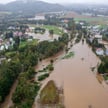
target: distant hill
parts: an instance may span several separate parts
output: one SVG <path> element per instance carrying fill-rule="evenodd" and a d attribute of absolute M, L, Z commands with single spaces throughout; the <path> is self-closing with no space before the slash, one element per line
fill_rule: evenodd
<path fill-rule="evenodd" d="M 0 5 L 0 9 L 1 11 L 4 10 L 17 13 L 17 12 L 24 13 L 31 13 L 29 12 L 33 13 L 48 12 L 62 11 L 66 9 L 61 5 L 57 4 L 53 4 L 41 1 L 33 0 L 19 0 L 17 1 L 11 2 L 7 4 L 3 5 Z"/>
<path fill-rule="evenodd" d="M 4 5 L 2 4 L 0 4 L 0 11 L 2 11 L 6 10 Z"/>
<path fill-rule="evenodd" d="M 88 3 L 72 3 L 68 4 L 63 4 L 64 7 L 68 7 L 67 8 L 72 10 L 73 9 L 79 10 L 86 9 L 90 9 L 94 8 L 98 9 L 103 8 L 107 8 L 108 10 L 108 4 L 91 4 L 93 3 L 89 4 L 90 3 L 86 4 Z"/>

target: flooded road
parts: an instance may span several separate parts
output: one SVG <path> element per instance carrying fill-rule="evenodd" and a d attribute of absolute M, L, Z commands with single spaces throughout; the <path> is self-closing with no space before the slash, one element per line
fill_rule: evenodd
<path fill-rule="evenodd" d="M 91 71 L 91 67 L 96 67 L 100 61 L 99 60 L 96 56 L 91 50 L 86 43 L 82 44 L 83 43 L 81 43 L 74 45 L 70 50 L 70 51 L 74 51 L 75 55 L 73 58 L 63 60 L 59 60 L 55 63 L 54 67 L 54 71 L 51 74 L 49 78 L 48 78 L 44 81 L 44 85 L 50 80 L 54 80 L 58 86 L 63 86 L 64 90 L 65 104 L 66 108 L 108 108 L 108 89 L 104 88 L 103 85 L 100 84 L 96 78 L 96 77 L 95 73 Z M 35 108 L 37 108 L 36 106 Z"/>

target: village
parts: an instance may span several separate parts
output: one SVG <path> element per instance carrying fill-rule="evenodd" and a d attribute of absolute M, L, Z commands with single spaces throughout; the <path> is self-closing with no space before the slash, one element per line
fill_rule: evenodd
<path fill-rule="evenodd" d="M 0 36 L 0 65 L 2 66 L 5 62 L 6 60 L 6 63 L 12 62 L 14 65 L 13 61 L 15 60 L 20 61 L 20 65 L 22 73 L 21 72 L 19 79 L 17 80 L 21 80 L 18 84 L 19 90 L 21 83 L 22 85 L 23 79 L 21 78 L 25 78 L 24 81 L 23 85 L 27 85 L 28 83 L 32 84 L 32 88 L 36 86 L 37 88 L 35 92 L 36 95 L 37 93 L 37 92 L 40 88 L 41 83 L 50 76 L 51 72 L 54 70 L 55 60 L 54 62 L 55 59 L 51 59 L 49 64 L 45 65 L 43 61 L 47 58 L 54 55 L 55 54 L 62 50 L 66 53 L 62 59 L 64 60 L 73 57 L 74 55 L 78 55 L 74 58 L 80 57 L 80 61 L 82 65 L 83 64 L 82 62 L 86 63 L 86 57 L 83 57 L 83 55 L 80 55 L 80 52 L 77 54 L 75 54 L 72 48 L 75 46 L 79 45 L 79 47 L 77 48 L 83 47 L 83 43 L 87 47 L 87 51 L 89 50 L 89 46 L 92 50 L 92 53 L 96 55 L 101 62 L 99 65 L 96 60 L 96 65 L 91 66 L 87 66 L 90 68 L 88 69 L 94 70 L 95 67 L 97 69 L 95 74 L 98 74 L 102 77 L 98 79 L 100 83 L 105 82 L 106 85 L 108 82 L 107 66 L 108 48 L 108 26 L 103 27 L 102 25 L 98 24 L 94 24 L 94 25 L 82 20 L 78 21 L 76 20 L 72 17 L 65 17 L 66 12 L 55 12 L 53 13 L 42 14 L 38 14 L 33 18 L 28 18 L 25 22 L 27 23 L 20 23 L 16 25 L 10 25 L 3 31 L 1 31 Z M 62 89 L 59 94 L 59 89 L 55 86 L 55 82 L 53 82 L 54 88 L 56 92 L 58 92 L 57 97 L 61 97 L 59 96 L 60 94 L 63 99 L 62 99 L 57 102 L 54 99 L 53 106 L 55 103 L 55 106 L 59 106 L 59 104 L 64 108 L 64 90 L 62 86 Z M 42 64 L 42 69 L 38 71 L 34 72 L 31 68 L 31 66 L 38 64 L 38 62 Z M 19 104 L 21 100 L 17 97 L 15 96 L 20 94 L 21 93 L 17 94 L 17 91 L 15 91 L 16 94 L 14 95 L 12 99 L 13 99 L 16 106 L 21 104 Z M 33 103 L 35 96 L 34 94 L 32 94 L 33 98 L 31 99 L 32 101 L 29 105 L 33 104 Z M 44 95 L 44 91 L 42 97 L 43 100 L 39 99 L 44 103 L 45 103 Z M 52 107 L 48 102 L 43 106 L 49 106 L 47 105 L 48 103 L 50 107 Z M 62 62 L 61 58 L 59 59 L 55 58 L 59 61 Z M 88 51 L 84 54 L 88 55 Z M 84 49 L 81 51 L 84 53 Z M 18 69 L 20 68 L 18 67 L 14 67 Z M 23 71 L 28 71 L 24 73 Z M 17 101 L 18 99 L 18 104 L 17 105 Z M 104 68 L 104 73 L 103 71 Z M 35 90 L 34 88 L 32 89 Z M 48 88 L 43 88 L 46 89 Z M 44 105 L 39 105 L 42 106 Z M 87 105 L 90 106 L 92 105 Z"/>

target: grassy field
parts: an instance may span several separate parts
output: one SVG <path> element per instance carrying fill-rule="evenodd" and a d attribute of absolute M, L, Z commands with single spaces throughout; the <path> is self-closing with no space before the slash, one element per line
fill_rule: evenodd
<path fill-rule="evenodd" d="M 62 59 L 66 59 L 70 58 L 74 56 L 74 52 L 69 52 L 69 53 L 65 55 Z"/>
<path fill-rule="evenodd" d="M 63 29 L 62 31 L 59 27 L 51 25 L 42 25 L 44 26 L 39 26 L 41 27 L 48 30 L 49 32 L 49 30 L 53 30 L 54 32 L 54 34 L 61 35 L 63 34 Z M 32 25 L 28 25 L 31 27 L 38 27 L 34 24 L 30 24 Z"/>
<path fill-rule="evenodd" d="M 82 21 L 80 20 L 85 21 L 92 24 L 99 24 L 103 26 L 107 24 L 108 24 L 108 18 L 104 17 L 92 17 L 88 18 L 83 17 L 79 18 L 75 18 L 76 21 Z"/>
<path fill-rule="evenodd" d="M 12 51 L 11 52 L 7 52 L 6 51 L 5 56 L 9 58 L 11 57 L 14 57 L 16 55 L 16 51 Z"/>
<path fill-rule="evenodd" d="M 41 81 L 47 78 L 48 76 L 49 78 L 49 74 L 47 73 L 44 74 L 38 77 L 38 81 Z"/>
<path fill-rule="evenodd" d="M 95 24 L 93 25 L 98 24 L 99 24 L 103 26 L 108 24 L 108 17 L 95 17 L 84 15 L 82 15 L 72 11 L 73 12 L 69 12 L 63 17 L 68 18 L 73 18 L 77 21 L 85 21 L 91 24 Z"/>
<path fill-rule="evenodd" d="M 26 47 L 28 45 L 36 45 L 38 42 L 38 40 L 31 40 L 33 41 L 28 42 L 30 41 L 22 41 L 19 46 L 19 48 L 24 47 Z"/>
<path fill-rule="evenodd" d="M 53 30 L 54 32 L 54 34 L 61 35 L 63 34 L 63 31 L 59 28 L 56 26 L 49 25 L 45 25 L 42 27 L 49 30 Z"/>
<path fill-rule="evenodd" d="M 45 87 L 43 89 L 40 94 L 40 103 L 43 104 L 55 104 L 59 103 L 59 93 L 57 92 L 57 88 L 54 82 L 55 81 L 49 81 Z"/>

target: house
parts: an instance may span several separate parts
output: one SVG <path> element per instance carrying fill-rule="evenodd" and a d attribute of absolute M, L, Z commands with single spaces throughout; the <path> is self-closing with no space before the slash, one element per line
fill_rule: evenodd
<path fill-rule="evenodd" d="M 6 42 L 0 46 L 0 51 L 2 51 L 6 49 L 7 51 L 11 45 L 9 41 Z"/>
<path fill-rule="evenodd" d="M 68 23 L 70 21 L 66 19 L 65 19 L 60 21 L 63 23 Z"/>
<path fill-rule="evenodd" d="M 7 44 L 4 45 L 6 50 L 10 49 L 9 48 L 9 45 Z"/>
<path fill-rule="evenodd" d="M 29 27 L 29 32 L 34 32 L 35 28 L 36 27 Z"/>
<path fill-rule="evenodd" d="M 13 33 L 14 37 L 17 36 L 21 37 L 23 34 L 22 32 L 16 31 Z"/>
<path fill-rule="evenodd" d="M 88 31 L 89 30 L 92 29 L 92 26 L 87 26 Z"/>
<path fill-rule="evenodd" d="M 37 14 L 34 18 L 30 18 L 27 20 L 36 20 L 37 21 L 41 20 L 45 20 L 45 15 L 43 14 Z"/>
<path fill-rule="evenodd" d="M 101 25 L 96 25 L 94 26 L 93 27 L 94 30 L 99 30 L 100 26 Z"/>
<path fill-rule="evenodd" d="M 33 39 L 29 39 L 26 41 L 30 42 L 34 40 Z"/>
<path fill-rule="evenodd" d="M 83 26 L 84 24 L 84 22 L 82 22 L 78 23 Z"/>
<path fill-rule="evenodd" d="M 3 51 L 5 48 L 5 46 L 3 45 L 0 46 L 0 51 Z"/>
<path fill-rule="evenodd" d="M 45 16 L 43 15 L 36 15 L 34 19 L 37 20 L 45 20 Z"/>
<path fill-rule="evenodd" d="M 15 27 L 14 26 L 10 26 L 9 25 L 8 30 L 15 30 Z"/>
<path fill-rule="evenodd" d="M 92 13 L 82 13 L 82 15 L 88 16 L 92 16 Z"/>
<path fill-rule="evenodd" d="M 88 28 L 86 26 L 82 26 L 83 29 Z"/>
<path fill-rule="evenodd" d="M 95 38 L 91 37 L 89 39 L 90 43 L 92 43 L 94 39 Z"/>
<path fill-rule="evenodd" d="M 98 34 L 97 34 L 93 37 L 98 40 L 98 43 L 101 43 L 102 39 L 102 35 Z"/>
<path fill-rule="evenodd" d="M 96 54 L 100 56 L 103 55 L 104 55 L 104 50 L 101 48 L 97 48 L 96 50 Z"/>

